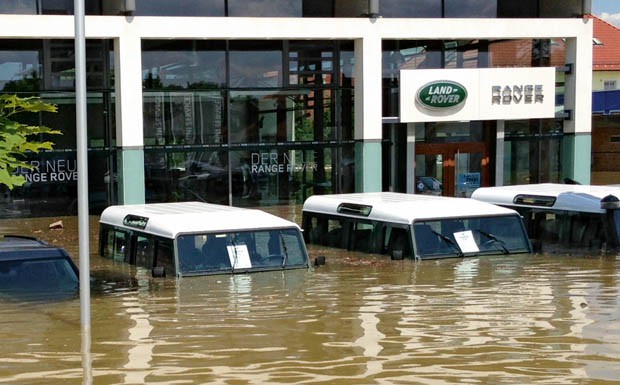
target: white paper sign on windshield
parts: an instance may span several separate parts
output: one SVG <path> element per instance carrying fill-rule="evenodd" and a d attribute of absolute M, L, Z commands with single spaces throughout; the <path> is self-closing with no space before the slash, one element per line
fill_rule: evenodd
<path fill-rule="evenodd" d="M 233 269 L 251 268 L 252 266 L 248 249 L 246 245 L 237 245 L 233 246 L 228 244 L 227 249 L 229 258 Z"/>
<path fill-rule="evenodd" d="M 475 241 L 473 234 L 471 230 L 464 231 L 458 232 L 453 233 L 453 234 L 458 245 L 463 253 L 472 253 L 479 252 L 479 248 Z"/>

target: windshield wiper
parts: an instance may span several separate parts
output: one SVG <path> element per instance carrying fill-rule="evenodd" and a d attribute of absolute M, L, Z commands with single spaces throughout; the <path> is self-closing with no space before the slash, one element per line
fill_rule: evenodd
<path fill-rule="evenodd" d="M 236 266 L 238 258 L 237 255 L 237 251 L 236 244 L 232 235 L 231 234 L 230 241 L 230 242 L 233 248 L 233 262 L 231 268 L 231 272 L 234 273 Z"/>
<path fill-rule="evenodd" d="M 500 247 L 504 254 L 509 254 L 510 252 L 508 248 L 506 246 L 505 242 L 494 235 L 485 231 L 479 229 L 475 229 L 475 231 L 476 231 L 494 242 L 494 244 L 498 245 Z"/>
<path fill-rule="evenodd" d="M 464 255 L 460 248 L 452 239 L 445 235 L 434 230 L 430 231 L 439 237 L 444 241 L 456 252 L 457 256 L 462 257 Z"/>
<path fill-rule="evenodd" d="M 288 258 L 288 254 L 287 249 L 284 238 L 281 231 L 279 231 L 279 236 L 280 238 L 283 251 L 282 261 L 281 263 L 281 267 L 284 268 L 286 264 Z"/>

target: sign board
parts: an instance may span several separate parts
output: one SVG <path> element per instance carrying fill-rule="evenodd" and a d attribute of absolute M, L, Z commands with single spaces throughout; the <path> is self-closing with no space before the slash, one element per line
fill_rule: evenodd
<path fill-rule="evenodd" d="M 227 250 L 232 269 L 243 269 L 252 267 L 249 251 L 246 245 L 227 245 Z"/>
<path fill-rule="evenodd" d="M 555 67 L 540 67 L 538 68 L 487 68 L 465 69 L 434 69 L 400 70 L 400 122 L 454 121 L 465 120 L 501 120 L 551 118 L 555 117 Z"/>
<path fill-rule="evenodd" d="M 466 254 L 469 253 L 476 253 L 480 251 L 475 241 L 473 234 L 471 230 L 467 230 L 465 231 L 457 232 L 453 233 L 453 234 L 458 245 L 462 252 Z"/>

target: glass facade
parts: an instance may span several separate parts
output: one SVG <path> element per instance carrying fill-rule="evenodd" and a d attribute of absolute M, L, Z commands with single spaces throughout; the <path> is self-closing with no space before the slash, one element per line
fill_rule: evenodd
<path fill-rule="evenodd" d="M 147 202 L 199 200 L 244 206 L 301 203 L 308 195 L 319 193 L 353 192 L 355 183 L 354 120 L 354 41 L 280 40 L 199 40 L 163 39 L 142 41 L 143 123 L 145 190 Z M 74 214 L 76 206 L 75 81 L 74 41 L 70 39 L 0 39 L 0 92 L 39 96 L 58 105 L 58 114 L 39 114 L 22 118 L 63 131 L 63 135 L 51 138 L 55 143 L 54 150 L 28 156 L 35 170 L 19 170 L 28 180 L 24 186 L 11 191 L 3 189 L 0 210 L 6 216 L 41 215 L 43 209 L 56 209 L 55 214 Z M 383 118 L 399 117 L 399 71 L 403 69 L 449 68 L 526 67 L 564 65 L 563 39 L 497 41 L 469 39 L 465 40 L 383 40 Z M 113 40 L 91 40 L 87 41 L 88 131 L 91 206 L 94 212 L 117 201 L 117 160 L 124 150 L 116 146 Z M 254 17 L 368 17 L 368 0 L 177 0 L 136 0 L 135 16 Z M 503 0 L 379 0 L 379 14 L 385 18 L 395 17 L 418 18 L 574 17 L 583 14 L 583 0 L 525 0 L 518 2 Z M 495 121 L 416 125 L 417 145 L 443 145 L 463 142 L 471 145 L 467 155 L 436 152 L 416 152 L 426 164 L 419 167 L 437 170 L 435 177 L 441 177 L 443 171 L 436 167 L 459 160 L 468 171 L 488 162 L 490 154 L 479 149 L 477 143 L 492 148 L 496 130 Z M 509 181 L 542 167 L 545 155 L 559 154 L 562 132 L 554 132 L 548 145 L 537 139 L 548 126 L 556 126 L 555 120 L 523 123 L 529 130 L 507 128 L 507 145 L 528 142 L 528 153 L 535 152 L 525 163 L 522 148 L 507 149 L 505 176 Z M 391 123 L 383 125 L 382 158 L 383 190 L 406 191 L 406 171 L 416 166 L 403 167 L 407 161 L 407 126 Z M 73 0 L 7 0 L 0 2 L 0 14 L 29 14 L 72 15 Z M 125 15 L 124 0 L 85 0 L 87 15 Z M 560 177 L 555 162 L 540 176 L 551 181 Z"/>
<path fill-rule="evenodd" d="M 503 184 L 508 185 L 549 182 L 554 183 L 563 183 L 561 164 L 561 152 L 563 135 L 562 120 L 547 119 L 547 120 L 505 121 L 505 131 Z"/>
<path fill-rule="evenodd" d="M 252 206 L 259 204 L 300 203 L 310 194 L 349 191 L 354 184 L 352 167 L 353 149 L 352 42 L 244 41 L 174 41 L 144 41 L 143 48 L 145 173 L 146 177 L 146 200 L 152 202 L 194 200 Z"/>
<path fill-rule="evenodd" d="M 178 0 L 173 2 L 168 0 L 135 0 L 135 15 L 142 16 L 254 17 L 361 17 L 369 14 L 368 0 Z M 584 13 L 584 0 L 517 0 L 379 0 L 378 14 L 382 17 L 435 18 L 462 18 L 475 17 L 494 18 L 581 17 Z M 0 4 L 0 14 L 73 14 L 74 0 L 3 0 Z M 85 10 L 87 14 L 124 14 L 124 0 L 85 0 Z"/>
<path fill-rule="evenodd" d="M 77 178 L 75 104 L 73 40 L 0 40 L 0 92 L 14 94 L 24 97 L 35 96 L 57 106 L 57 113 L 22 113 L 14 117 L 22 123 L 47 126 L 61 131 L 62 135 L 38 138 L 54 142 L 54 150 L 28 154 L 25 161 L 35 169 L 20 169 L 15 171 L 25 177 L 27 183 L 10 191 L 2 185 L 2 199 L 0 203 L 0 212 L 5 217 L 51 215 L 68 215 L 77 213 Z M 103 40 L 89 40 L 86 45 L 87 57 L 87 113 L 89 178 L 90 206 L 94 213 L 107 206 L 109 200 L 114 200 L 116 188 L 114 178 L 109 177 L 115 168 L 114 135 L 114 102 L 111 87 L 110 42 Z"/>
<path fill-rule="evenodd" d="M 136 0 L 136 15 L 161 16 L 219 16 L 242 17 L 362 17 L 369 15 L 368 0 L 201 0 L 180 0 L 173 3 L 166 0 Z M 380 0 L 378 14 L 383 17 L 433 18 L 502 17 L 580 17 L 584 13 L 582 0 L 549 0 L 545 1 L 533 0 L 518 1 L 507 0 Z"/>
<path fill-rule="evenodd" d="M 452 41 L 426 40 L 383 40 L 383 117 L 390 119 L 400 116 L 399 105 L 399 84 L 400 70 L 411 69 L 526 67 L 563 66 L 565 61 L 565 46 L 562 39 L 529 40 L 473 40 Z M 470 191 L 458 180 L 479 172 L 482 183 L 494 184 L 494 175 L 489 171 L 495 164 L 493 159 L 496 121 L 481 122 L 415 123 L 416 156 L 415 163 L 416 186 L 428 179 L 443 184 L 442 189 L 430 189 L 422 187 L 419 192 L 435 194 L 439 191 L 445 195 L 457 195 L 464 190 Z M 506 143 L 504 165 L 504 184 L 547 182 L 560 181 L 560 151 L 563 135 L 561 121 L 550 119 L 519 122 L 506 121 Z M 407 128 L 405 124 L 386 123 L 383 130 L 384 152 L 392 155 L 384 157 L 384 169 L 389 170 L 383 181 L 383 190 L 406 192 L 405 170 L 397 165 L 407 162 L 406 136 Z M 556 80 L 556 106 L 562 109 L 563 97 L 563 74 L 558 74 Z"/>

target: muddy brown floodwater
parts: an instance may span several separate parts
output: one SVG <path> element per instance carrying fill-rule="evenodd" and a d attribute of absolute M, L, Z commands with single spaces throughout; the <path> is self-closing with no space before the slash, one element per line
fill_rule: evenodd
<path fill-rule="evenodd" d="M 0 384 L 393 384 L 620 384 L 620 259 L 615 256 L 578 257 L 549 255 L 496 256 L 432 261 L 391 261 L 387 257 L 308 247 L 312 257 L 325 254 L 327 264 L 310 270 L 174 279 L 153 279 L 146 270 L 99 258 L 97 254 L 97 217 L 92 217 L 90 231 L 92 288 L 90 349 L 82 350 L 79 299 L 50 303 L 23 303 L 0 300 Z M 77 217 L 0 220 L 2 233 L 30 234 L 66 248 L 77 261 Z M 271 209 L 300 223 L 298 209 Z M 62 230 L 49 230 L 49 224 L 60 219 L 65 224 Z"/>

